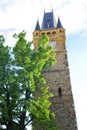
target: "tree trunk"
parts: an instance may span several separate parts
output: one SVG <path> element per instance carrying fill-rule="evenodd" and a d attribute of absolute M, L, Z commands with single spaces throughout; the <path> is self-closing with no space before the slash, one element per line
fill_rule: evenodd
<path fill-rule="evenodd" d="M 12 121 L 9 121 L 7 126 L 7 130 L 13 130 Z"/>
<path fill-rule="evenodd" d="M 7 95 L 6 99 L 7 103 L 7 108 L 8 112 L 7 110 L 8 114 L 8 118 L 9 118 L 7 126 L 7 130 L 12 130 L 12 117 L 10 105 L 10 94 L 8 90 L 8 86 L 6 84 L 7 93 L 6 97 Z"/>
<path fill-rule="evenodd" d="M 20 130 L 25 130 L 25 113 L 23 112 L 20 117 Z"/>
<path fill-rule="evenodd" d="M 26 112 L 22 112 L 21 116 L 20 117 L 20 130 L 25 130 L 25 124 Z M 29 94 L 29 90 L 27 88 L 25 96 L 25 100 L 28 100 L 29 97 L 28 92 Z M 24 105 L 23 109 L 26 110 L 26 105 Z"/>

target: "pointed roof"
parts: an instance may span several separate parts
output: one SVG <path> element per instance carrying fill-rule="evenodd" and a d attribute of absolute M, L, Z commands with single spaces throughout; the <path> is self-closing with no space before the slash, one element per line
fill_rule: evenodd
<path fill-rule="evenodd" d="M 57 28 L 63 28 L 62 24 L 61 23 L 60 18 L 58 16 Z"/>
<path fill-rule="evenodd" d="M 40 27 L 38 19 L 36 25 L 35 30 L 40 30 Z"/>
<path fill-rule="evenodd" d="M 42 28 L 40 28 L 44 30 L 45 29 L 53 29 L 55 27 L 54 22 L 54 18 L 53 11 L 51 12 L 45 13 L 45 10 L 44 13 L 42 24 Z"/>
<path fill-rule="evenodd" d="M 63 28 L 60 18 L 58 16 L 58 21 L 56 25 L 56 23 L 53 12 L 53 9 L 52 12 L 47 12 L 47 14 L 44 10 L 44 14 L 42 23 L 42 27 L 40 29 L 40 25 L 38 19 L 37 21 L 35 29 L 35 31 L 38 30 L 45 30 L 59 28 Z"/>

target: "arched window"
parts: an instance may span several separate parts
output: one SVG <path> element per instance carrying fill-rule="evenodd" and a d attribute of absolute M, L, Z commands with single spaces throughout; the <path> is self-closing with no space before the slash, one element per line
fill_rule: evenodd
<path fill-rule="evenodd" d="M 36 33 L 36 36 L 38 36 L 38 33 Z"/>
<path fill-rule="evenodd" d="M 54 31 L 51 33 L 54 35 L 57 33 Z"/>
<path fill-rule="evenodd" d="M 59 32 L 61 33 L 62 31 L 60 28 Z"/>
<path fill-rule="evenodd" d="M 62 92 L 61 87 L 59 87 L 58 92 L 59 96 L 62 96 Z"/>
<path fill-rule="evenodd" d="M 46 34 L 44 33 L 43 31 L 42 35 Z"/>
<path fill-rule="evenodd" d="M 47 35 L 50 36 L 52 34 L 49 32 L 47 32 Z"/>

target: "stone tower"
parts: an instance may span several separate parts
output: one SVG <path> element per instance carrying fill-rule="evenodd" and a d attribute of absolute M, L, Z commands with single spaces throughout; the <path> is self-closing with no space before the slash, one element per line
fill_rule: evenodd
<path fill-rule="evenodd" d="M 57 61 L 55 65 L 50 68 L 46 72 L 45 70 L 44 75 L 47 81 L 47 83 L 50 87 L 50 93 L 51 91 L 54 95 L 54 97 L 52 99 L 52 103 L 51 110 L 55 113 L 56 117 L 56 121 L 59 126 L 60 130 L 77 130 L 77 125 L 76 120 L 75 109 L 74 105 L 72 92 L 70 80 L 70 77 L 68 65 L 67 53 L 66 46 L 66 39 L 65 30 L 62 25 L 60 20 L 59 17 L 56 25 L 54 17 L 53 12 L 44 13 L 42 24 L 42 26 L 40 29 L 39 21 L 37 21 L 36 27 L 34 32 L 33 33 L 33 37 L 34 47 L 37 48 L 38 44 L 38 40 L 43 34 L 47 34 L 49 38 L 50 41 L 49 44 L 50 45 L 54 47 L 56 54 L 56 59 Z"/>

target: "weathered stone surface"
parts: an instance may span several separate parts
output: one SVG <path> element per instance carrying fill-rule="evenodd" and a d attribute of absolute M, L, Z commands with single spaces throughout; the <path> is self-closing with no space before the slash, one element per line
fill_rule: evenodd
<path fill-rule="evenodd" d="M 61 28 L 55 28 L 55 29 L 35 31 L 33 34 L 34 43 L 35 49 L 38 48 L 38 42 L 39 36 L 40 38 L 43 33 L 47 34 L 51 34 L 49 36 L 50 42 L 55 41 L 56 43 L 56 59 L 57 61 L 55 65 L 51 67 L 47 70 L 43 72 L 43 74 L 47 81 L 47 83 L 50 87 L 50 93 L 51 91 L 54 95 L 55 96 L 51 99 L 52 105 L 50 109 L 55 113 L 56 117 L 55 121 L 56 121 L 59 126 L 60 130 L 77 130 L 77 126 L 76 119 L 75 111 L 73 98 L 71 86 L 70 76 L 69 72 L 68 63 L 67 52 L 65 44 L 66 40 L 65 29 Z M 38 33 L 38 36 L 36 36 L 36 33 Z M 39 130 L 43 130 L 43 127 L 42 129 L 40 128 Z M 53 33 L 54 32 L 56 33 Z M 49 44 L 50 46 L 50 43 Z"/>

